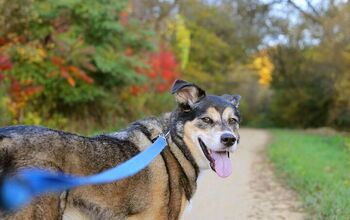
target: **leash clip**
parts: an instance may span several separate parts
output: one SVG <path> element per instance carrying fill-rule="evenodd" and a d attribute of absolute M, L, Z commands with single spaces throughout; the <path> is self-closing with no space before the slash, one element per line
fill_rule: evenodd
<path fill-rule="evenodd" d="M 164 134 L 165 133 L 161 133 L 160 132 L 159 137 L 165 138 L 165 139 L 169 136 L 170 132 L 170 129 L 168 132 Z"/>
<path fill-rule="evenodd" d="M 168 136 L 170 133 L 170 129 L 165 135 L 165 137 L 169 137 Z"/>

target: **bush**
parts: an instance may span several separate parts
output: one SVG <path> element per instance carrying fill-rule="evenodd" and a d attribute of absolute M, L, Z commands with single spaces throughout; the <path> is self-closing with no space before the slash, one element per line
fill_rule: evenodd
<path fill-rule="evenodd" d="M 138 73 L 139 69 L 146 68 L 148 62 L 143 56 L 153 50 L 152 33 L 148 31 L 144 31 L 136 21 L 129 19 L 126 12 L 127 0 L 119 1 L 108 0 L 98 1 L 90 0 L 86 1 L 80 0 L 52 1 L 27 0 L 24 5 L 23 1 L 0 1 L 0 4 L 0 23 L 4 27 L 0 32 L 0 72 L 2 86 L 6 84 L 6 89 L 2 88 L 1 92 L 6 93 L 7 97 L 1 100 L 2 105 L 0 111 L 7 117 L 1 120 L 1 124 L 14 123 L 37 124 L 44 124 L 57 127 L 64 125 L 68 118 L 79 118 L 78 116 L 96 117 L 104 111 L 105 104 L 101 101 L 107 98 L 111 93 L 137 83 L 145 82 L 146 77 Z"/>

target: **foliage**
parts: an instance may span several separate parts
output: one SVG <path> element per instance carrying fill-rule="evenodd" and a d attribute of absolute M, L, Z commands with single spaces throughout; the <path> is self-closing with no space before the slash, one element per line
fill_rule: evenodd
<path fill-rule="evenodd" d="M 278 33 L 284 36 L 285 43 L 269 49 L 271 57 L 275 66 L 271 88 L 274 94 L 271 100 L 272 110 L 270 114 L 272 122 L 276 125 L 282 126 L 305 127 L 330 126 L 342 129 L 348 129 L 350 124 L 349 85 L 350 76 L 349 67 L 350 62 L 349 57 L 349 19 L 346 18 L 350 11 L 350 6 L 349 2 L 340 2 L 336 3 L 327 0 L 321 5 L 315 6 L 310 1 L 307 8 L 298 6 L 294 1 L 288 1 L 290 3 L 281 7 L 292 9 L 291 13 L 300 15 L 297 23 L 292 23 L 288 15 L 284 20 L 285 25 L 280 25 Z"/>
<path fill-rule="evenodd" d="M 262 21 L 267 17 L 267 10 L 261 2 L 257 1 L 225 1 L 215 4 L 208 4 L 203 1 L 198 1 L 192 0 L 185 3 L 180 4 L 180 14 L 182 15 L 191 34 L 190 54 L 188 63 L 183 73 L 183 77 L 190 81 L 196 82 L 207 90 L 208 93 L 222 94 L 226 93 L 239 94 L 243 97 L 240 106 L 244 124 L 259 126 L 269 124 L 266 116 L 267 100 L 270 93 L 265 87 L 258 84 L 259 78 L 259 69 L 253 67 L 255 55 L 258 54 L 257 47 L 263 39 L 263 30 L 266 25 Z"/>
<path fill-rule="evenodd" d="M 347 128 L 350 124 L 350 103 L 349 99 L 350 93 L 350 73 L 348 68 L 350 67 L 350 52 L 346 51 L 342 55 L 345 62 L 343 63 L 347 66 L 343 66 L 346 68 L 337 78 L 334 87 L 335 87 L 334 108 L 331 112 L 330 115 L 330 121 L 336 126 L 342 128 Z"/>
<path fill-rule="evenodd" d="M 294 1 L 231 0 L 214 2 L 201 0 L 178 1 L 146 0 L 124 0 L 120 1 L 106 0 L 66 0 L 62 1 L 24 0 L 0 1 L 0 80 L 2 97 L 0 102 L 1 124 L 20 123 L 37 123 L 66 128 L 71 120 L 81 124 L 84 118 L 89 121 L 89 126 L 110 127 L 110 122 L 124 124 L 124 120 L 113 120 L 118 117 L 133 120 L 143 112 L 152 112 L 146 104 L 156 100 L 164 106 L 171 107 L 168 91 L 174 79 L 180 77 L 198 84 L 212 94 L 239 93 L 243 97 L 241 107 L 244 124 L 255 126 L 306 127 L 330 126 L 348 130 L 350 123 L 350 85 L 349 18 L 350 6 L 349 2 L 325 0 L 325 4 L 314 6 L 311 1 L 306 6 Z M 132 115 L 123 104 L 135 110 Z M 157 97 L 152 101 L 149 93 Z M 76 129 L 80 126 L 70 125 Z"/>
<path fill-rule="evenodd" d="M 148 84 L 140 85 L 135 85 L 131 86 L 131 94 L 135 96 L 148 91 L 155 91 L 159 93 L 163 93 L 169 90 L 171 86 L 175 80 L 179 76 L 177 60 L 172 52 L 164 46 L 161 46 L 159 52 L 150 53 L 147 58 L 148 68 L 139 69 L 139 73 L 146 76 L 151 80 L 146 83 Z"/>
<path fill-rule="evenodd" d="M 181 69 L 185 69 L 189 60 L 190 46 L 191 44 L 190 31 L 187 27 L 184 19 L 181 15 L 177 15 L 174 21 L 169 21 L 168 24 L 168 35 L 170 35 L 174 34 L 176 43 L 175 44 L 176 49 L 181 62 Z"/>
<path fill-rule="evenodd" d="M 121 88 L 142 81 L 142 77 L 137 73 L 137 69 L 146 67 L 142 55 L 153 49 L 152 43 L 150 43 L 150 32 L 144 31 L 140 28 L 138 23 L 131 19 L 127 19 L 127 14 L 123 11 L 127 5 L 127 0 L 116 2 L 111 0 L 101 1 L 86 1 L 78 0 L 56 1 L 27 0 L 24 8 L 21 1 L 0 1 L 0 10 L 4 12 L 0 17 L 0 22 L 3 22 L 5 28 L 1 29 L 0 48 L 0 76 L 2 81 L 6 81 L 8 98 L 5 106 L 11 114 L 12 123 L 32 123 L 36 124 L 46 122 L 50 118 L 54 120 L 58 116 L 57 125 L 63 122 L 60 118 L 76 113 L 80 114 L 78 109 L 87 108 L 105 97 L 117 87 Z M 97 108 L 103 108 L 103 104 L 93 105 Z"/>
<path fill-rule="evenodd" d="M 257 54 L 253 60 L 252 64 L 254 68 L 256 68 L 259 73 L 259 84 L 263 85 L 264 86 L 269 86 L 272 80 L 272 74 L 274 67 L 274 66 L 271 61 L 269 55 L 268 57 L 267 51 L 262 51 L 258 54 Z"/>
<path fill-rule="evenodd" d="M 213 33 L 203 28 L 193 24 L 193 28 L 191 25 L 192 38 L 191 51 L 191 56 L 188 64 L 185 70 L 186 72 L 186 77 L 191 81 L 196 81 L 204 87 L 212 87 L 214 90 L 213 82 L 217 82 L 221 75 L 223 78 L 230 70 L 226 69 L 231 67 L 233 62 L 232 58 L 229 53 L 230 49 L 229 45 Z"/>
<path fill-rule="evenodd" d="M 309 214 L 312 219 L 347 219 L 350 215 L 350 180 L 349 171 L 350 167 L 349 152 L 344 145 L 344 140 L 342 136 L 323 136 L 304 134 L 299 132 L 284 130 L 273 130 L 274 139 L 269 149 L 269 155 L 271 159 L 275 164 L 278 171 L 284 176 L 291 187 L 297 191 L 303 200 Z"/>
<path fill-rule="evenodd" d="M 274 90 L 271 102 L 271 111 L 270 116 L 275 125 L 281 126 L 298 127 L 317 127 L 327 124 L 329 115 L 332 110 L 332 100 L 334 96 L 334 89 L 331 69 L 325 68 L 319 68 L 325 65 L 312 59 L 305 59 L 304 54 L 311 51 L 306 50 L 302 52 L 293 48 L 279 47 L 271 51 L 271 55 L 274 62 L 275 69 L 272 76 L 273 78 L 271 86 Z M 315 72 L 316 67 L 319 71 Z"/>

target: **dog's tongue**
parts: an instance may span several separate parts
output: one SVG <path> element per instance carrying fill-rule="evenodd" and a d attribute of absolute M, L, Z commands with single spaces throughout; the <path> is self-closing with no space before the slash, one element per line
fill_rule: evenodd
<path fill-rule="evenodd" d="M 219 176 L 224 178 L 229 176 L 232 172 L 232 165 L 229 157 L 227 152 L 218 152 L 212 151 L 211 156 L 214 160 L 214 167 L 216 172 Z"/>

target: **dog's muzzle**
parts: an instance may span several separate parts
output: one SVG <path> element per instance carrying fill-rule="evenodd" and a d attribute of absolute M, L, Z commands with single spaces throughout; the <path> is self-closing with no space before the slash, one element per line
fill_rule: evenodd
<path fill-rule="evenodd" d="M 228 177 L 232 172 L 232 164 L 230 158 L 230 152 L 228 151 L 216 151 L 212 150 L 206 146 L 204 142 L 199 138 L 198 139 L 199 143 L 202 150 L 205 156 L 208 160 L 211 168 L 214 171 L 221 177 Z"/>

